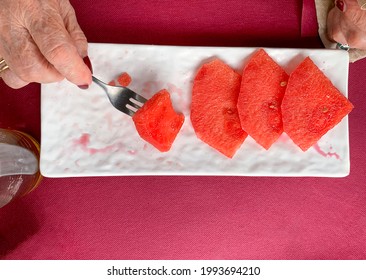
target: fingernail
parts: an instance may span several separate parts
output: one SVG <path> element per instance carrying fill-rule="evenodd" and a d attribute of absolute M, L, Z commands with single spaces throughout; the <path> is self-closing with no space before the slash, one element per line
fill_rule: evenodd
<path fill-rule="evenodd" d="M 84 90 L 89 88 L 89 85 L 81 85 L 77 86 L 81 89 L 85 89 Z"/>
<path fill-rule="evenodd" d="M 91 72 L 92 74 L 93 72 L 93 70 L 91 62 L 88 56 L 87 56 L 83 58 L 84 63 L 87 65 Z"/>
<path fill-rule="evenodd" d="M 344 12 L 345 8 L 345 3 L 341 0 L 337 0 L 335 4 L 336 4 L 336 6 L 340 11 Z"/>

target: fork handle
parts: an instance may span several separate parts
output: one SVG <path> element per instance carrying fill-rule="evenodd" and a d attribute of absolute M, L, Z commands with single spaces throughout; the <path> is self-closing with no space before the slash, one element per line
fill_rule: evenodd
<path fill-rule="evenodd" d="M 92 76 L 92 78 L 93 82 L 94 82 L 105 90 L 107 90 L 107 85 L 103 82 L 95 77 L 96 76 Z"/>

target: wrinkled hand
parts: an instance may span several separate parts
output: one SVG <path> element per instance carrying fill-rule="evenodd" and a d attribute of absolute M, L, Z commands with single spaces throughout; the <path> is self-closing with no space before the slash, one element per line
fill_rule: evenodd
<path fill-rule="evenodd" d="M 343 44 L 348 44 L 351 48 L 366 49 L 366 11 L 361 9 L 356 0 L 344 0 L 342 1 L 336 1 L 336 6 L 329 12 L 327 20 L 328 34 L 329 38 L 334 41 Z"/>
<path fill-rule="evenodd" d="M 31 82 L 46 83 L 59 81 L 65 78 L 76 85 L 83 86 L 91 84 L 91 72 L 82 59 L 87 56 L 87 40 L 77 21 L 74 10 L 68 0 L 1 0 L 0 17 L 0 57 L 3 57 L 9 68 L 0 74 L 6 84 L 13 88 L 20 88 Z"/>

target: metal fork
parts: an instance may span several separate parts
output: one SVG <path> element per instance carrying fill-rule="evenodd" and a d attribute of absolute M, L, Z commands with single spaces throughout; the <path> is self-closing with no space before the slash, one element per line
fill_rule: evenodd
<path fill-rule="evenodd" d="M 120 111 L 132 117 L 139 108 L 148 100 L 126 87 L 118 86 L 112 86 L 105 83 L 93 76 L 92 75 L 92 80 L 104 90 L 113 106 Z"/>

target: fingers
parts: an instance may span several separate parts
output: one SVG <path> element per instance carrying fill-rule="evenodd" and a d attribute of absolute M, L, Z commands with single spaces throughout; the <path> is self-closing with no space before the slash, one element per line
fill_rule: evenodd
<path fill-rule="evenodd" d="M 16 89 L 22 88 L 28 84 L 28 82 L 26 82 L 21 79 L 9 69 L 5 70 L 0 73 L 0 76 L 9 87 Z"/>
<path fill-rule="evenodd" d="M 339 23 L 341 15 L 339 10 L 336 9 L 338 8 L 334 8 L 329 12 L 327 20 L 327 33 L 329 38 L 334 41 L 343 44 L 347 44 L 347 40 L 342 31 L 341 25 Z"/>
<path fill-rule="evenodd" d="M 79 26 L 73 27 L 72 24 L 76 22 L 76 18 L 72 23 L 69 19 L 67 25 L 73 32 L 73 38 L 66 28 L 61 13 L 57 13 L 53 8 L 49 10 L 45 10 L 40 18 L 32 19 L 27 27 L 32 35 L 32 38 L 39 49 L 40 52 L 45 58 L 61 75 L 65 77 L 71 82 L 77 85 L 89 85 L 91 82 L 91 73 L 89 69 L 82 60 L 82 55 L 87 53 L 87 45 L 85 45 L 86 39 Z"/>
<path fill-rule="evenodd" d="M 2 43 L 5 47 L 1 48 L 1 51 L 7 64 L 10 68 L 13 74 L 25 82 L 32 82 L 47 83 L 59 81 L 64 78 L 43 56 L 34 42 L 31 36 L 26 29 L 17 27 L 19 28 L 13 28 L 12 37 L 6 37 Z"/>
<path fill-rule="evenodd" d="M 329 12 L 327 20 L 327 34 L 330 40 L 334 41 L 343 45 L 346 44 L 352 48 L 362 49 L 366 49 L 366 12 L 361 10 L 357 5 L 357 3 L 354 5 L 346 5 L 344 1 L 336 1 L 336 6 Z M 344 3 L 343 6 L 339 3 Z"/>
<path fill-rule="evenodd" d="M 361 33 L 356 30 L 350 30 L 342 28 L 342 26 L 338 25 L 328 25 L 328 37 L 332 40 L 336 42 L 344 45 L 346 44 L 352 48 L 362 49 L 366 49 L 366 40 L 365 35 Z"/>
<path fill-rule="evenodd" d="M 0 52 L 5 59 L 10 69 L 0 73 L 0 77 L 12 88 L 19 88 L 31 82 L 47 83 L 59 81 L 65 78 L 77 85 L 85 86 L 91 84 L 91 72 L 82 59 L 87 56 L 87 41 L 85 36 L 77 22 L 74 10 L 68 1 L 59 1 L 38 2 L 38 6 L 34 7 L 26 13 L 22 14 L 20 18 L 16 18 L 17 13 L 9 14 L 4 14 L 1 20 Z M 23 19 L 22 23 L 19 19 Z"/>
<path fill-rule="evenodd" d="M 82 58 L 84 58 L 89 55 L 88 54 L 88 44 L 87 39 L 84 33 L 78 24 L 76 16 L 75 11 L 68 1 L 64 1 L 64 5 L 61 9 L 61 15 L 63 19 L 65 26 L 66 29 L 69 33 L 75 44 L 79 54 Z"/>
<path fill-rule="evenodd" d="M 329 38 L 333 41 L 343 44 L 347 44 L 347 42 L 341 30 L 341 27 L 339 23 L 341 15 L 340 9 L 339 11 L 335 6 L 328 14 L 327 21 L 327 34 Z"/>

